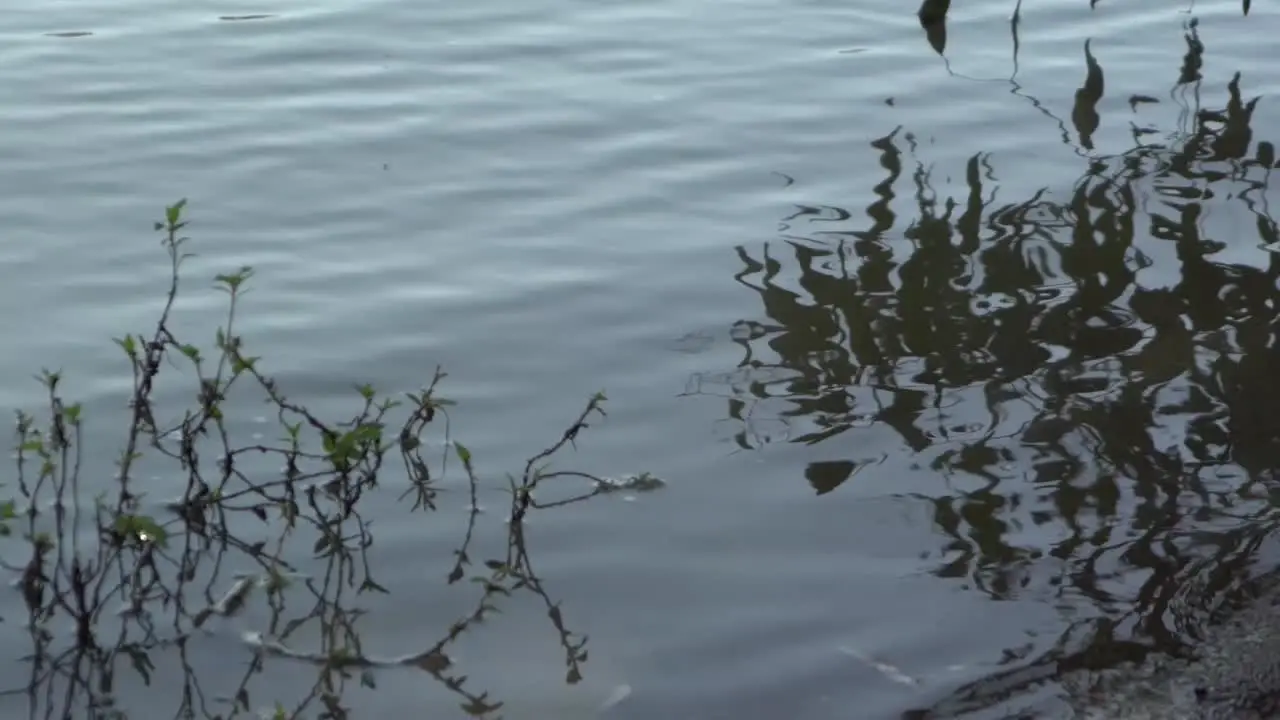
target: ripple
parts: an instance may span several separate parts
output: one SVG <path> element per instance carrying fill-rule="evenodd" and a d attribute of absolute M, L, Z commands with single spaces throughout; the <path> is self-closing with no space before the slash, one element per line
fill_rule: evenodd
<path fill-rule="evenodd" d="M 1092 541 L 1143 531 L 1166 488 L 1123 457 L 1101 472 L 1108 437 L 1179 447 L 1161 462 L 1227 451 L 1221 413 L 1248 403 L 1208 396 L 1194 379 L 1239 356 L 1266 357 L 1248 322 L 1275 244 L 1253 241 L 1265 172 L 1237 157 L 1206 162 L 1190 177 L 1174 153 L 1198 110 L 1231 101 L 1227 81 L 1240 68 L 1246 101 L 1267 91 L 1272 27 L 1263 15 L 1242 30 L 1223 0 L 1196 7 L 1206 58 L 1201 85 L 1176 87 L 1191 33 L 1181 9 L 1060 2 L 1023 8 L 1017 74 L 1004 0 L 955 7 L 945 59 L 930 50 L 910 9 L 889 0 L 492 3 L 438 6 L 400 2 L 242 3 L 210 10 L 153 0 L 79 0 L 6 11 L 3 114 L 0 277 L 15 312 L 0 314 L 5 378 L 63 361 L 96 412 L 120 406 L 131 379 L 109 337 L 146 328 L 167 276 L 149 224 L 164 202 L 191 197 L 193 259 L 180 315 L 182 332 L 209 340 L 226 301 L 205 287 L 213 274 L 247 264 L 258 268 L 241 327 L 292 394 L 338 410 L 361 378 L 390 393 L 418 388 L 438 362 L 452 372 L 445 395 L 462 401 L 456 428 L 495 478 L 552 439 L 590 391 L 607 390 L 612 413 L 573 459 L 608 475 L 645 469 L 676 480 L 666 495 L 553 516 L 537 526 L 552 574 L 612 648 L 612 667 L 636 692 L 617 712 L 719 717 L 767 708 L 789 717 L 824 717 L 852 704 L 886 714 L 904 707 L 902 689 L 838 656 L 842 642 L 946 686 L 945 664 L 988 670 L 1004 650 L 1057 631 L 1047 603 L 1064 573 L 1101 570 L 1121 609 L 1137 577 L 1117 550 L 1087 560 Z M 1085 75 L 1084 40 L 1107 77 L 1091 152 L 1083 149 L 1071 112 Z M 387 512 L 389 558 L 406 562 L 445 540 Z M 1127 249 L 1097 239 L 1137 207 L 1153 224 Z M 1176 293 L 1188 269 L 1225 280 L 1193 303 Z M 1205 472 L 1204 497 L 1226 497 L 1247 483 Z M 1274 112 L 1264 100 L 1251 118 L 1257 139 L 1274 138 Z M 1161 409 L 1158 423 L 1125 415 L 1128 392 Z M 518 663 L 491 652 L 493 671 L 520 686 Z M 29 402 L 33 394 L 18 380 L 0 386 L 0 401 Z M 1175 239 L 1189 226 L 1204 234 L 1194 253 Z M 550 685 L 528 701 L 555 707 Z M 383 702 L 408 708 L 411 687 Z M 421 612 L 416 603 L 391 604 L 386 613 Z M 1085 613 L 1088 592 L 1067 599 Z"/>

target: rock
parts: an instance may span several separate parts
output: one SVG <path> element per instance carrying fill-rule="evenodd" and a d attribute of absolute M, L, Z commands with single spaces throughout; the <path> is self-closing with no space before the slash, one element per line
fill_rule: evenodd
<path fill-rule="evenodd" d="M 1067 674 L 1060 680 L 1077 719 L 1086 720 L 1255 720 L 1280 717 L 1280 575 L 1269 579 L 1259 592 L 1206 631 L 1206 639 L 1195 648 L 1192 660 L 1152 655 L 1141 665 L 1128 665 L 1097 672 Z"/>

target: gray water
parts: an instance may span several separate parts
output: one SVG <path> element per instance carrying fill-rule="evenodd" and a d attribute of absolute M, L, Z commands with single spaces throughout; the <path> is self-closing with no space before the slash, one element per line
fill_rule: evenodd
<path fill-rule="evenodd" d="M 322 411 L 342 408 L 355 381 L 393 393 L 417 389 L 443 364 L 455 428 L 487 477 L 499 478 L 556 436 L 592 391 L 607 390 L 610 415 L 581 441 L 573 465 L 606 475 L 648 470 L 670 481 L 661 492 L 595 499 L 532 519 L 539 569 L 592 650 L 582 684 L 565 685 L 561 651 L 539 608 L 518 606 L 457 650 L 472 679 L 506 701 L 510 719 L 585 717 L 619 684 L 633 690 L 611 713 L 634 718 L 893 718 L 915 707 L 959 714 L 971 683 L 1067 650 L 1101 621 L 1107 638 L 1147 647 L 1186 630 L 1199 560 L 1266 508 L 1275 382 L 1268 376 L 1278 284 L 1265 144 L 1280 141 L 1277 10 L 1259 2 L 1245 19 L 1236 0 L 1172 4 L 1056 0 L 1026 6 L 1013 36 L 1009 0 L 974 0 L 951 10 L 944 58 L 932 49 L 911 8 L 890 0 L 414 3 L 70 1 L 10 7 L 0 25 L 0 294 L 1 406 L 26 408 L 40 399 L 32 372 L 59 365 L 91 418 L 119 413 L 131 383 L 113 336 L 147 330 L 161 302 L 168 269 L 151 227 L 166 202 L 189 197 L 193 258 L 179 311 L 183 326 L 210 339 L 225 302 L 204 280 L 247 264 L 257 271 L 239 328 L 288 390 Z M 377 545 L 390 593 L 365 625 L 365 644 L 389 655 L 416 651 L 470 601 L 441 583 L 464 516 L 456 507 L 428 520 L 388 507 Z M 455 700 L 418 674 L 390 672 L 357 703 L 366 715 L 447 717 Z M 238 673 L 243 647 L 212 647 L 209 686 Z M 1053 704 L 1032 684 L 991 700 L 990 718 L 1022 702 Z M 269 669 L 271 688 L 304 687 L 305 669 Z M 129 699 L 147 717 L 168 716 L 159 695 Z M 847 650 L 896 667 L 913 682 L 899 682 Z"/>

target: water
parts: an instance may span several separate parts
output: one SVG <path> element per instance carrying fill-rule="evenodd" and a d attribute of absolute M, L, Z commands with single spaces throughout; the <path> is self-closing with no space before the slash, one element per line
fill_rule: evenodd
<path fill-rule="evenodd" d="M 610 475 L 647 469 L 671 481 L 661 492 L 594 499 L 531 520 L 539 567 L 573 627 L 592 636 L 585 682 L 570 688 L 544 609 L 519 604 L 457 651 L 473 679 L 507 701 L 509 718 L 586 717 L 619 684 L 633 693 L 610 712 L 623 718 L 893 718 L 912 708 L 1057 707 L 1017 673 L 1050 659 L 1169 645 L 1193 630 L 1215 548 L 1237 542 L 1266 511 L 1275 435 L 1273 361 L 1278 234 L 1267 210 L 1278 128 L 1273 50 L 1280 15 L 1258 2 L 1246 20 L 1234 0 L 1174 6 L 1057 0 L 1024 8 L 1015 39 L 1007 0 L 979 0 L 951 10 L 943 59 L 932 50 L 911 9 L 896 2 L 528 2 L 445 5 L 399 2 L 66 2 L 9 9 L 2 31 L 0 299 L 2 406 L 30 406 L 40 399 L 31 372 L 60 365 L 90 418 L 119 413 L 131 381 L 111 337 L 146 330 L 161 302 L 167 269 L 149 225 L 167 201 L 190 197 L 194 258 L 179 311 L 182 327 L 209 341 L 225 301 L 203 281 L 246 264 L 257 272 L 239 327 L 291 393 L 322 412 L 345 408 L 353 381 L 400 393 L 420 387 L 438 362 L 451 372 L 442 392 L 460 403 L 453 425 L 490 479 L 516 469 L 570 421 L 591 391 L 608 391 L 610 418 L 582 439 L 573 466 Z M 471 601 L 440 583 L 465 516 L 454 503 L 430 522 L 388 503 L 379 519 L 378 554 L 391 592 L 365 624 L 364 643 L 387 655 L 417 651 Z M 444 711 L 454 700 L 416 674 L 388 672 L 359 702 L 371 715 Z M 244 648 L 218 637 L 203 651 L 212 692 L 237 672 Z M 313 671 L 281 663 L 269 668 L 267 691 L 311 682 Z M 1013 669 L 1011 698 L 968 684 Z M 154 692 L 129 698 L 149 716 L 172 711 Z M 912 682 L 898 682 L 855 655 L 894 665 Z M 109 458 L 115 436 L 99 435 L 94 451 Z"/>

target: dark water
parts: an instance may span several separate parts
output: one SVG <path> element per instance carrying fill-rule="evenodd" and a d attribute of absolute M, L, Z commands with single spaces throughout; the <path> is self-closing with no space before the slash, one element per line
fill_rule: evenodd
<path fill-rule="evenodd" d="M 37 403 L 32 371 L 59 364 L 98 427 L 91 452 L 106 467 L 131 379 L 110 337 L 143 330 L 159 307 L 167 269 L 148 227 L 164 203 L 190 196 L 195 258 L 179 315 L 183 329 L 209 340 L 223 301 L 203 280 L 246 263 L 258 269 L 240 327 L 292 395 L 327 413 L 347 407 L 353 381 L 394 393 L 416 389 L 444 364 L 456 435 L 475 454 L 483 488 L 479 557 L 502 541 L 502 476 L 559 434 L 592 391 L 608 391 L 610 417 L 588 431 L 562 464 L 611 476 L 648 469 L 670 483 L 655 493 L 611 493 L 529 519 L 530 552 L 569 625 L 591 637 L 582 683 L 566 685 L 563 651 L 539 601 L 518 598 L 454 650 L 471 683 L 507 702 L 507 718 L 588 718 L 619 685 L 632 692 L 608 712 L 616 718 L 893 718 L 928 710 L 936 717 L 1064 716 L 1054 677 L 1194 646 L 1208 612 L 1231 588 L 1278 562 L 1265 548 L 1280 431 L 1275 373 L 1280 232 L 1269 210 L 1276 159 L 1276 10 L 1224 0 L 1178 7 L 1064 0 L 1026 8 L 1011 28 L 1012 2 L 985 0 L 951 10 L 945 38 L 897 2 L 506 3 L 444 7 L 399 2 L 185 6 L 137 1 L 29 6 L 4 23 L 0 152 L 4 356 L 0 399 L 9 407 Z M 454 475 L 435 515 L 397 503 L 403 477 L 370 500 L 378 525 L 372 563 L 390 594 L 360 598 L 363 647 L 385 657 L 421 651 L 475 600 L 442 582 L 466 520 L 466 486 Z M 359 715 L 450 716 L 458 698 L 416 669 L 379 670 L 375 690 L 346 687 Z M 257 604 L 189 648 L 205 694 L 233 693 L 252 654 L 235 636 L 269 622 Z M 168 717 L 182 695 L 174 656 L 160 653 L 150 690 L 122 668 L 118 696 L 141 717 Z M 251 683 L 255 704 L 305 695 L 316 668 L 277 657 Z M 276 431 L 248 406 L 236 425 L 246 438 Z M 147 467 L 146 490 L 165 496 L 173 469 Z M 4 646 L 23 647 L 25 630 L 5 622 Z M 4 713 L 24 714 L 30 698 L 4 695 Z M 156 402 L 176 408 L 188 398 L 166 387 Z M 18 597 L 0 605 L 6 621 L 22 611 Z M 227 572 L 251 569 L 232 555 Z"/>

